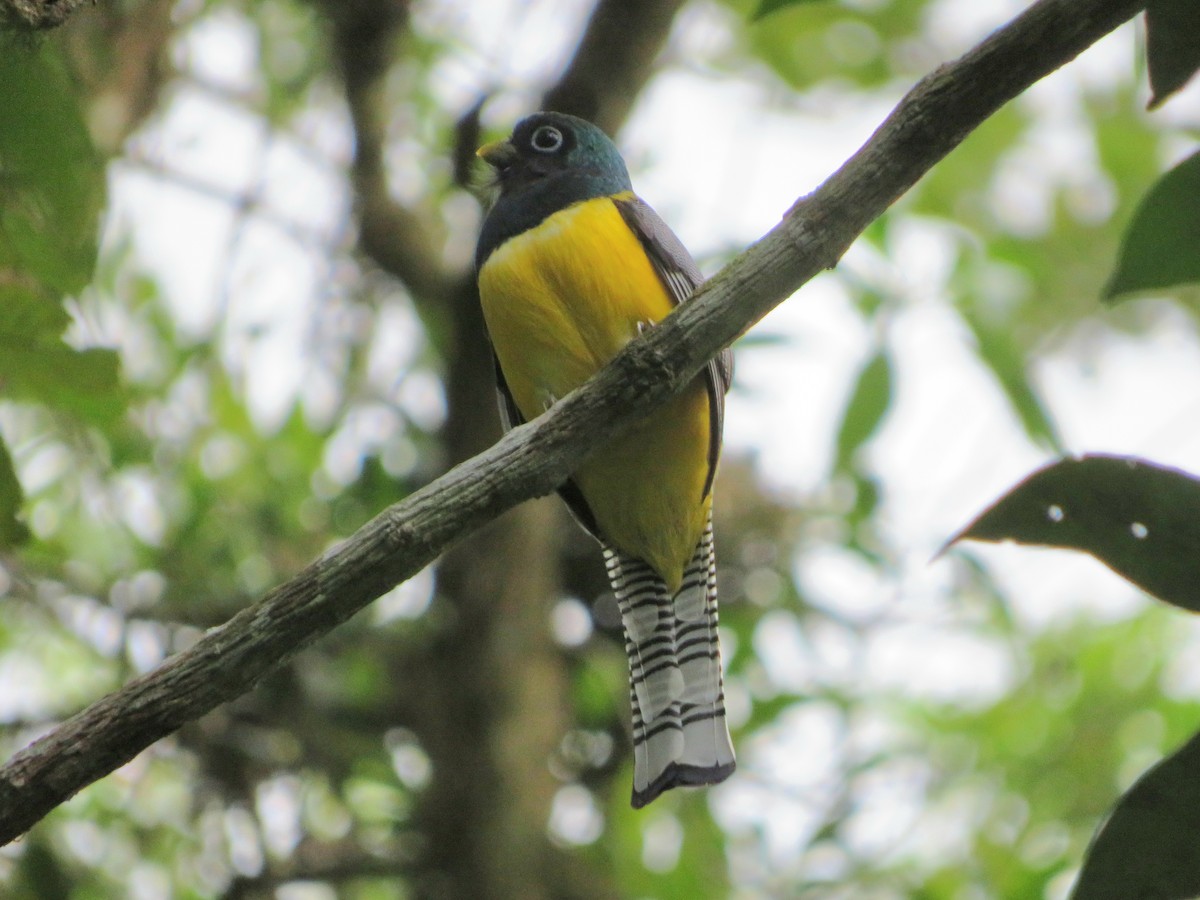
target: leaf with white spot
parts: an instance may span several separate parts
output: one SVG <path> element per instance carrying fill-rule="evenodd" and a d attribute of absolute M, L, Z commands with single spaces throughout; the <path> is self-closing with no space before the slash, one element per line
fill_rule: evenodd
<path fill-rule="evenodd" d="M 1092 455 L 1061 460 L 1030 475 L 951 539 L 946 546 L 965 539 L 995 542 L 1007 541 L 1080 550 L 1090 554 L 1144 590 L 1169 603 L 1200 613 L 1200 480 L 1184 472 L 1136 458 L 1105 455 Z"/>

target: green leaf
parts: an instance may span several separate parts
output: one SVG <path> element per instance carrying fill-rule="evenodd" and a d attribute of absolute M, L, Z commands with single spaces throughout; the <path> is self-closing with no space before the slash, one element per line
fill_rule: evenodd
<path fill-rule="evenodd" d="M 1006 329 L 987 324 L 978 316 L 964 310 L 963 319 L 975 336 L 977 353 L 980 359 L 991 371 L 1020 419 L 1025 431 L 1033 440 L 1055 448 L 1061 447 L 1061 442 L 1049 414 L 1043 406 L 1028 378 L 1024 355 L 1017 343 Z"/>
<path fill-rule="evenodd" d="M 1072 896 L 1073 900 L 1124 900 L 1135 897 L 1153 897 L 1165 900 L 1183 900 L 1200 896 L 1200 780 L 1200 734 L 1195 735 L 1177 752 L 1151 768 L 1126 792 L 1092 842 Z"/>
<path fill-rule="evenodd" d="M 24 499 L 22 490 L 16 475 L 12 459 L 5 443 L 0 439 L 0 549 L 8 549 L 26 541 L 29 536 L 28 529 L 16 518 Z"/>
<path fill-rule="evenodd" d="M 1146 16 L 1148 69 L 1152 93 L 1149 108 L 1153 109 L 1159 106 L 1173 93 L 1179 90 L 1200 68 L 1200 4 L 1193 0 L 1153 0 L 1147 5 Z"/>
<path fill-rule="evenodd" d="M 1087 552 L 1130 581 L 1164 601 L 1191 611 L 1200 610 L 1200 481 L 1189 474 L 1131 457 L 1093 455 L 1062 460 L 1033 473 L 949 541 L 947 546 L 964 539 L 995 542 L 1008 541 L 1073 549 Z"/>
<path fill-rule="evenodd" d="M 759 0 L 724 0 L 756 24 L 747 30 L 747 51 L 768 66 L 794 90 L 805 91 L 825 82 L 836 71 L 838 83 L 847 82 L 858 88 L 869 90 L 892 83 L 898 74 L 896 59 L 883 50 L 889 45 L 919 39 L 926 26 L 928 0 L 890 0 L 886 3 L 834 2 Z"/>
<path fill-rule="evenodd" d="M 767 349 L 794 346 L 797 340 L 792 336 L 776 332 L 770 332 L 763 329 L 761 334 L 756 331 L 751 331 L 736 341 L 735 346 L 738 350 L 749 349 Z"/>
<path fill-rule="evenodd" d="M 8 396 L 42 403 L 98 423 L 111 422 L 122 412 L 125 400 L 119 384 L 117 354 L 111 350 L 96 348 L 80 350 L 59 343 L 36 346 L 5 346 L 0 357 L 0 386 Z"/>
<path fill-rule="evenodd" d="M 823 0 L 762 0 L 758 7 L 752 15 L 749 21 L 754 22 L 773 13 L 788 7 L 823 2 Z"/>
<path fill-rule="evenodd" d="M 23 285 L 0 285 L 0 346 L 11 343 L 17 345 L 33 342 L 58 339 L 69 322 L 69 317 L 62 305 L 49 297 L 42 291 Z"/>
<path fill-rule="evenodd" d="M 1197 237 L 1200 233 L 1200 153 L 1196 153 L 1168 172 L 1153 185 L 1141 202 L 1123 239 L 1117 265 L 1103 292 L 1105 300 L 1130 292 L 1163 288 L 1200 281 L 1200 255 L 1197 251 Z"/>
<path fill-rule="evenodd" d="M 107 350 L 75 350 L 59 340 L 70 319 L 62 303 L 62 295 L 78 292 L 91 280 L 97 257 L 98 222 L 104 195 L 104 171 L 83 121 L 75 88 L 52 44 L 33 45 L 0 39 L 0 162 L 0 393 L 80 414 L 92 421 L 109 421 L 121 409 L 115 352 Z"/>
<path fill-rule="evenodd" d="M 98 221 L 104 195 L 104 172 L 87 131 L 76 98 L 76 90 L 50 43 L 32 45 L 0 38 L 0 121 L 5 125 L 0 131 L 0 277 L 0 283 L 11 283 L 14 277 L 44 286 L 53 294 L 77 292 L 89 282 L 97 256 Z"/>
<path fill-rule="evenodd" d="M 890 359 L 885 349 L 879 349 L 862 369 L 845 409 L 836 442 L 836 467 L 842 469 L 847 468 L 855 451 L 874 434 L 891 404 L 892 396 L 892 368 Z"/>

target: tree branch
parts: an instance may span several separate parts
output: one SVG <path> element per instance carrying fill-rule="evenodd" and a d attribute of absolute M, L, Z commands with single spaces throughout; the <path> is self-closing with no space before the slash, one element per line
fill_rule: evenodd
<path fill-rule="evenodd" d="M 31 32 L 53 28 L 63 24 L 78 8 L 95 0 L 0 0 L 0 23 L 17 29 Z"/>
<path fill-rule="evenodd" d="M 16 755 L 0 771 L 0 841 L 11 841 L 66 799 L 183 724 L 252 688 L 259 680 L 399 582 L 411 576 L 466 534 L 525 499 L 550 493 L 592 452 L 689 383 L 706 361 L 819 271 L 833 266 L 857 236 L 989 115 L 1044 75 L 1067 62 L 1144 7 L 1144 0 L 1042 0 L 960 59 L 933 72 L 911 90 L 869 141 L 815 192 L 795 204 L 780 224 L 711 279 L 694 298 L 643 338 L 633 342 L 598 375 L 535 422 L 512 431 L 487 450 L 376 517 L 345 542 L 153 672 L 104 697 Z"/>

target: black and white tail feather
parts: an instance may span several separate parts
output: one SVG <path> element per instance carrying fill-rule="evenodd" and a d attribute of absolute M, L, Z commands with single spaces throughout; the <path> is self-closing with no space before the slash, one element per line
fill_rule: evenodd
<path fill-rule="evenodd" d="M 672 598 L 663 579 L 648 564 L 605 545 L 604 550 L 607 571 L 621 611 L 630 670 L 634 755 L 633 807 L 640 809 L 664 791 L 677 786 L 713 784 L 726 779 L 735 768 L 735 757 L 726 722 L 718 634 L 715 556 L 711 517 L 688 565 L 679 591 Z"/>

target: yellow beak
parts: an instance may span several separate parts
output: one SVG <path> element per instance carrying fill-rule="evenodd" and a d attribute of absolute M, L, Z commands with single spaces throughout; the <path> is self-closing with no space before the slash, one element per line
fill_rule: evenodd
<path fill-rule="evenodd" d="M 515 162 L 518 156 L 516 148 L 507 140 L 500 140 L 485 144 L 476 151 L 477 156 L 496 169 L 503 169 Z"/>

